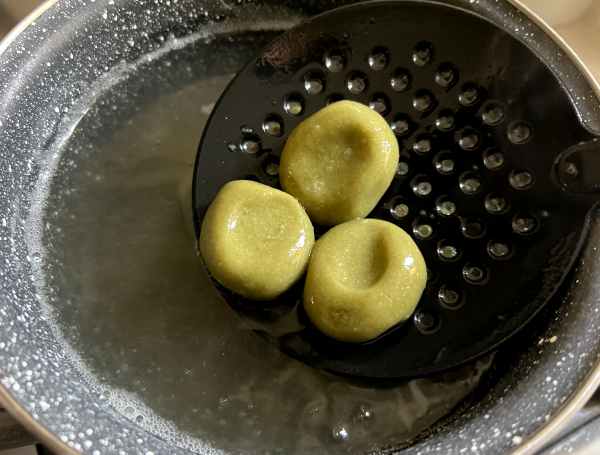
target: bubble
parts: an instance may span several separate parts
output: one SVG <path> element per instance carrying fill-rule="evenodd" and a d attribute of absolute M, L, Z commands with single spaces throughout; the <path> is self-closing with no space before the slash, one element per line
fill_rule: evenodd
<path fill-rule="evenodd" d="M 406 176 L 409 172 L 409 166 L 407 162 L 403 161 L 399 161 L 396 171 L 396 175 L 399 176 Z"/>
<path fill-rule="evenodd" d="M 448 63 L 443 63 L 438 69 L 435 75 L 434 79 L 437 84 L 442 87 L 447 88 L 451 87 L 456 81 L 458 72 L 452 64 Z"/>
<path fill-rule="evenodd" d="M 360 404 L 354 412 L 355 420 L 359 422 L 364 422 L 372 420 L 374 417 L 374 413 L 373 408 L 366 404 Z"/>
<path fill-rule="evenodd" d="M 319 75 L 315 73 L 310 73 L 305 76 L 304 83 L 304 88 L 307 94 L 312 95 L 317 95 L 323 92 L 325 84 L 323 78 Z"/>
<path fill-rule="evenodd" d="M 247 138 L 242 141 L 240 147 L 243 153 L 250 154 L 254 154 L 258 153 L 261 149 L 261 145 L 258 139 L 254 138 Z"/>
<path fill-rule="evenodd" d="M 336 424 L 332 429 L 331 433 L 334 440 L 340 442 L 345 442 L 349 440 L 350 438 L 350 434 L 345 424 Z"/>
<path fill-rule="evenodd" d="M 390 125 L 392 129 L 397 136 L 406 136 L 410 133 L 411 129 L 411 121 L 407 116 L 403 115 L 398 115 L 395 119 Z"/>
<path fill-rule="evenodd" d="M 429 239 L 433 234 L 433 229 L 431 225 L 427 223 L 417 222 L 413 227 L 413 232 L 416 238 L 423 240 Z"/>
<path fill-rule="evenodd" d="M 412 185 L 412 189 L 415 195 L 423 197 L 430 195 L 433 189 L 432 185 L 429 181 L 419 178 L 414 181 Z"/>
<path fill-rule="evenodd" d="M 281 136 L 283 133 L 283 121 L 278 117 L 273 115 L 266 118 L 263 123 L 262 128 L 264 133 L 270 136 L 277 137 Z"/>
<path fill-rule="evenodd" d="M 508 137 L 511 142 L 518 145 L 523 144 L 529 141 L 532 135 L 532 129 L 527 123 L 523 122 L 514 122 L 509 126 L 508 131 Z"/>
<path fill-rule="evenodd" d="M 504 164 L 505 160 L 504 159 L 504 155 L 500 152 L 494 149 L 490 149 L 485 152 L 483 158 L 483 162 L 486 168 L 490 170 L 497 170 L 501 168 Z"/>
<path fill-rule="evenodd" d="M 484 223 L 480 220 L 472 218 L 468 218 L 463 220 L 461 226 L 461 231 L 463 235 L 467 238 L 472 239 L 479 239 L 485 235 L 485 227 Z"/>
<path fill-rule="evenodd" d="M 390 80 L 390 85 L 392 89 L 397 92 L 403 92 L 407 90 L 410 86 L 411 82 L 411 78 L 410 73 L 406 70 L 402 69 L 398 69 L 394 74 Z"/>
<path fill-rule="evenodd" d="M 538 225 L 537 221 L 534 217 L 527 215 L 521 214 L 516 216 L 515 216 L 512 222 L 512 228 L 515 233 L 522 235 L 527 235 L 533 233 L 537 229 Z"/>
<path fill-rule="evenodd" d="M 440 199 L 436 204 L 436 212 L 443 216 L 450 216 L 456 213 L 456 208 L 457 210 L 456 204 L 452 201 L 448 199 Z"/>
<path fill-rule="evenodd" d="M 508 201 L 503 197 L 499 195 L 495 194 L 490 194 L 486 196 L 484 204 L 487 211 L 491 214 L 500 214 L 504 213 L 508 210 L 509 206 Z"/>
<path fill-rule="evenodd" d="M 418 154 L 426 154 L 432 151 L 432 144 L 430 139 L 425 137 L 419 137 L 413 146 L 413 150 Z"/>
<path fill-rule="evenodd" d="M 458 143 L 461 148 L 466 151 L 474 150 L 478 147 L 480 140 L 479 133 L 473 129 L 467 128 L 461 132 L 459 138 Z"/>
<path fill-rule="evenodd" d="M 423 41 L 417 44 L 414 49 L 412 55 L 412 60 L 414 64 L 421 67 L 427 65 L 432 60 L 433 52 L 433 47 L 431 43 Z"/>
<path fill-rule="evenodd" d="M 508 244 L 503 242 L 493 241 L 488 244 L 487 250 L 490 256 L 494 259 L 505 259 L 510 256 L 511 252 L 511 248 Z"/>
<path fill-rule="evenodd" d="M 479 192 L 481 188 L 481 182 L 479 178 L 474 174 L 467 172 L 461 176 L 459 182 L 459 186 L 463 193 L 467 195 L 473 195 Z"/>
<path fill-rule="evenodd" d="M 463 267 L 463 272 L 462 270 L 463 277 L 468 283 L 473 284 L 482 284 L 486 279 L 486 273 L 485 269 L 479 266 L 475 265 L 468 264 Z"/>
<path fill-rule="evenodd" d="M 353 94 L 361 94 L 366 90 L 367 86 L 367 79 L 365 75 L 361 73 L 356 72 L 351 74 L 348 78 L 346 82 L 346 86 L 349 92 Z"/>
<path fill-rule="evenodd" d="M 448 174 L 453 172 L 455 167 L 455 164 L 453 160 L 448 158 L 446 158 L 441 160 L 436 163 L 436 168 L 439 172 L 444 174 Z"/>
<path fill-rule="evenodd" d="M 390 208 L 390 212 L 393 218 L 397 219 L 401 219 L 406 217 L 409 213 L 409 208 L 406 204 L 402 203 L 399 203 Z"/>
<path fill-rule="evenodd" d="M 564 173 L 573 178 L 575 177 L 579 174 L 579 170 L 576 164 L 572 162 L 566 162 L 564 166 Z"/>
<path fill-rule="evenodd" d="M 389 60 L 389 52 L 384 48 L 375 48 L 369 56 L 368 59 L 368 64 L 370 68 L 374 71 L 380 71 L 386 68 L 388 64 Z"/>
<path fill-rule="evenodd" d="M 413 319 L 415 326 L 421 333 L 426 334 L 430 334 L 436 332 L 439 327 L 439 322 L 435 315 L 431 313 L 423 311 L 417 311 L 413 317 Z"/>
<path fill-rule="evenodd" d="M 459 102 L 462 106 L 468 107 L 476 104 L 479 100 L 480 96 L 479 89 L 473 84 L 466 84 L 463 88 L 458 98 Z"/>
<path fill-rule="evenodd" d="M 453 158 L 452 160 L 452 155 L 448 152 L 441 152 L 435 157 L 434 162 L 434 166 L 437 172 L 443 175 L 448 175 L 453 173 L 455 169 L 455 162 Z"/>
<path fill-rule="evenodd" d="M 501 123 L 504 119 L 504 111 L 502 107 L 499 103 L 494 102 L 490 102 L 484 106 L 483 111 L 481 115 L 483 122 L 487 125 L 491 126 L 495 126 Z"/>
<path fill-rule="evenodd" d="M 284 104 L 284 111 L 289 114 L 295 116 L 302 115 L 304 108 L 304 100 L 298 95 L 291 95 L 285 99 Z"/>
<path fill-rule="evenodd" d="M 436 251 L 439 258 L 444 261 L 454 261 L 458 259 L 460 255 L 458 248 L 454 245 L 446 241 L 442 241 L 438 246 Z"/>
<path fill-rule="evenodd" d="M 425 112 L 429 111 L 434 106 L 435 100 L 432 94 L 427 91 L 422 90 L 418 91 L 412 101 L 412 105 L 414 109 L 420 112 Z"/>
<path fill-rule="evenodd" d="M 438 300 L 443 307 L 451 309 L 457 309 L 461 304 L 461 298 L 460 293 L 456 290 L 443 284 L 440 288 L 438 292 Z"/>
<path fill-rule="evenodd" d="M 270 162 L 266 164 L 265 169 L 265 173 L 270 176 L 273 177 L 277 176 L 279 173 L 279 165 L 274 162 Z"/>
<path fill-rule="evenodd" d="M 455 119 L 453 113 L 449 111 L 442 111 L 438 117 L 435 122 L 435 125 L 437 129 L 443 132 L 449 131 L 453 129 L 455 124 Z"/>
<path fill-rule="evenodd" d="M 326 69 L 331 72 L 339 72 L 343 70 L 346 63 L 346 59 L 344 55 L 341 51 L 335 50 L 327 53 L 324 60 Z"/>
<path fill-rule="evenodd" d="M 376 94 L 369 103 L 369 107 L 381 115 L 386 115 L 389 111 L 390 107 L 389 102 L 385 96 L 381 94 Z"/>
<path fill-rule="evenodd" d="M 509 176 L 509 182 L 511 186 L 515 189 L 520 190 L 530 189 L 532 185 L 533 187 L 534 180 L 533 176 L 530 172 L 526 171 L 512 171 Z"/>

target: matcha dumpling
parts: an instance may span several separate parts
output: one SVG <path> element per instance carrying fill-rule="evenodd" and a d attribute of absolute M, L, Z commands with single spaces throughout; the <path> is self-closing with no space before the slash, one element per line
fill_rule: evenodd
<path fill-rule="evenodd" d="M 344 342 L 364 342 L 375 338 L 400 322 L 409 318 L 416 308 L 425 287 L 427 276 L 425 261 L 418 248 L 410 236 L 394 224 L 382 220 L 366 219 L 347 222 L 332 228 L 316 242 L 309 264 L 303 299 L 304 307 L 313 324 L 326 335 Z"/>
<path fill-rule="evenodd" d="M 271 300 L 286 290 L 304 273 L 314 242 L 314 231 L 310 220 L 299 202 L 293 197 L 281 191 L 256 182 L 240 180 L 227 183 L 219 192 L 207 211 L 202 223 L 199 243 L 201 254 L 209 271 L 218 282 L 229 289 L 245 297 L 256 300 Z"/>
<path fill-rule="evenodd" d="M 399 149 L 394 133 L 381 115 L 360 103 L 349 101 L 341 101 L 329 105 L 305 120 L 292 131 L 282 153 L 280 167 L 280 178 L 283 189 L 301 202 L 314 222 L 323 225 L 332 225 L 366 216 L 372 211 L 391 183 L 399 160 Z"/>

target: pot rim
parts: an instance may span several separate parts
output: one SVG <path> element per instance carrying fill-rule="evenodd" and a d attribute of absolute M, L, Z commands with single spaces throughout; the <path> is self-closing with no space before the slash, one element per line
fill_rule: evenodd
<path fill-rule="evenodd" d="M 543 425 L 512 452 L 512 455 L 528 455 L 533 454 L 544 447 L 552 438 L 556 436 L 571 418 L 586 405 L 600 386 L 600 361 L 595 366 L 585 380 L 553 419 Z M 506 0 L 521 11 L 547 34 L 558 46 L 562 48 L 583 74 L 585 78 L 590 84 L 597 96 L 600 97 L 600 81 L 594 77 L 593 73 L 580 56 L 559 33 L 538 14 L 520 0 Z"/>
<path fill-rule="evenodd" d="M 45 445 L 53 451 L 59 454 L 74 455 L 80 455 L 77 451 L 66 444 L 56 435 L 51 432 L 38 422 L 21 407 L 8 390 L 0 382 L 0 405 L 28 431 L 34 435 Z M 0 56 L 4 53 L 22 32 L 23 32 L 49 9 L 56 4 L 59 0 L 46 0 L 16 25 L 0 42 Z"/>
<path fill-rule="evenodd" d="M 597 96 L 600 97 L 600 79 L 597 79 L 592 71 L 587 64 L 583 61 L 581 57 L 565 39 L 549 24 L 538 14 L 522 2 L 525 0 L 506 0 L 506 1 L 525 14 L 528 18 L 542 29 L 558 46 L 564 50 L 577 67 L 583 74 L 592 87 Z"/>
<path fill-rule="evenodd" d="M 512 451 L 512 455 L 531 455 L 545 446 L 564 426 L 578 411 L 582 409 L 600 386 L 600 360 L 566 403 L 554 417 L 525 439 L 521 446 Z M 29 414 L 25 410 L 0 382 L 0 405 L 31 433 L 38 437 L 40 441 L 56 453 L 71 455 L 79 455 L 78 451 L 64 443 L 58 436 L 51 432 Z M 595 78 L 592 72 L 573 48 L 542 18 L 519 0 L 505 0 L 519 10 L 543 30 L 567 55 L 575 64 L 592 87 L 597 96 L 600 97 L 600 81 Z M 46 0 L 15 26 L 0 42 L 0 56 L 4 53 L 16 39 L 22 33 L 34 22 L 60 0 Z"/>

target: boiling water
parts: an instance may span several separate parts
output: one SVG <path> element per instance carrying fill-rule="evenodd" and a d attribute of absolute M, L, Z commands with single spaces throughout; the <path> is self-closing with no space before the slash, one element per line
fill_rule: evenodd
<path fill-rule="evenodd" d="M 445 375 L 378 387 L 355 383 L 308 367 L 289 358 L 245 328 L 213 288 L 195 252 L 190 199 L 192 168 L 201 130 L 216 99 L 236 69 L 269 35 L 264 33 L 239 37 L 233 45 L 230 39 L 223 44 L 202 39 L 164 49 L 132 66 L 121 67 L 96 87 L 89 87 L 90 97 L 73 107 L 62 131 L 69 132 L 54 144 L 49 190 L 39 215 L 43 218 L 43 237 L 31 239 L 32 256 L 40 261 L 40 291 L 47 299 L 49 316 L 86 381 L 109 398 L 107 406 L 164 439 L 197 452 L 314 454 L 356 453 L 407 442 L 455 407 L 477 384 L 490 359 Z M 227 58 L 210 57 L 221 44 L 229 49 Z"/>

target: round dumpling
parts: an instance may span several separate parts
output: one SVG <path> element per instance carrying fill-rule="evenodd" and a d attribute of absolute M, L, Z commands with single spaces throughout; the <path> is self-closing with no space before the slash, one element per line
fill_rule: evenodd
<path fill-rule="evenodd" d="M 341 101 L 329 105 L 305 120 L 292 131 L 282 153 L 280 167 L 280 178 L 283 189 L 298 199 L 306 209 L 314 223 L 329 226 L 366 216 L 372 211 L 391 183 L 399 161 L 399 147 L 393 131 L 382 116 L 368 107 L 353 101 Z"/>
<path fill-rule="evenodd" d="M 297 200 L 288 194 L 257 182 L 240 180 L 227 183 L 219 192 L 207 211 L 202 223 L 199 244 L 201 254 L 210 273 L 220 284 L 234 292 L 253 300 L 271 300 L 289 288 L 305 271 L 314 242 L 313 226 L 305 211 Z"/>
<path fill-rule="evenodd" d="M 304 308 L 314 325 L 322 332 L 330 337 L 346 342 L 363 342 L 376 338 L 395 325 L 409 318 L 416 308 L 426 285 L 427 273 L 425 261 L 417 246 L 408 234 L 392 223 L 374 219 L 349 221 L 332 228 L 316 242 L 309 264 L 303 299 Z"/>

